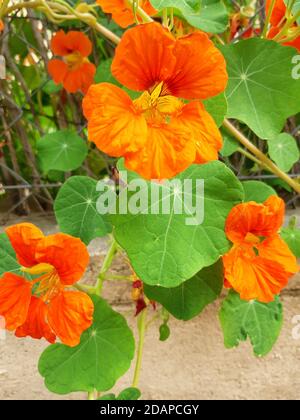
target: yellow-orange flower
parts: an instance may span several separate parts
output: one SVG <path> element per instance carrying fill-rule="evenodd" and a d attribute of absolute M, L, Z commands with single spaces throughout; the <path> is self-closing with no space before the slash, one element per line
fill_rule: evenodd
<path fill-rule="evenodd" d="M 123 28 L 126 28 L 131 25 L 135 23 L 135 18 L 133 9 L 133 5 L 127 0 L 97 0 L 97 2 L 101 7 L 104 12 L 108 14 L 111 14 L 113 19 L 117 24 Z M 154 16 L 157 12 L 152 6 L 149 0 L 139 0 L 139 6 L 150 16 Z M 137 16 L 138 20 L 140 18 Z"/>
<path fill-rule="evenodd" d="M 176 39 L 158 23 L 150 23 L 127 30 L 116 50 L 116 54 L 112 64 L 112 73 L 121 84 L 132 90 L 143 92 L 138 99 L 132 100 L 126 92 L 116 86 L 105 83 L 91 86 L 83 102 L 84 114 L 88 121 L 88 129 L 89 139 L 95 143 L 99 149 L 114 157 L 125 157 L 125 164 L 127 168 L 137 172 L 146 179 L 159 179 L 170 178 L 183 171 L 193 163 L 202 163 L 212 160 L 218 159 L 218 152 L 222 146 L 222 137 L 213 119 L 207 112 L 199 100 L 187 103 L 180 99 L 204 99 L 217 95 L 225 89 L 228 78 L 224 58 L 205 33 L 198 32 Z"/>
<path fill-rule="evenodd" d="M 283 200 L 275 196 L 271 196 L 263 205 L 252 202 L 240 204 L 233 208 L 228 217 L 225 228 L 228 239 L 233 243 L 233 247 L 223 258 L 225 273 L 225 285 L 231 287 L 239 293 L 242 299 L 247 300 L 257 299 L 258 301 L 266 303 L 274 300 L 274 296 L 278 294 L 287 284 L 290 277 L 299 271 L 296 259 L 286 244 L 280 237 L 278 232 L 283 223 L 285 207 Z"/>
<path fill-rule="evenodd" d="M 58 336 L 65 345 L 74 346 L 79 345 L 81 333 L 91 326 L 94 309 L 92 300 L 84 293 L 67 289 L 81 278 L 87 268 L 89 257 L 86 247 L 80 240 L 61 233 L 45 237 L 39 229 L 31 224 L 24 223 L 7 228 L 6 232 L 15 251 L 24 276 L 20 276 L 12 273 L 5 273 L 0 279 L 0 315 L 4 317 L 6 322 L 6 328 L 11 331 L 15 330 L 15 336 L 20 337 L 30 336 L 37 339 L 44 337 L 53 344 Z M 24 274 L 32 275 L 33 280 L 29 281 Z"/>
<path fill-rule="evenodd" d="M 74 93 L 81 90 L 85 94 L 93 81 L 96 72 L 96 68 L 94 64 L 90 63 L 88 57 L 92 51 L 92 45 L 88 37 L 82 33 L 77 31 L 71 31 L 67 33 L 61 30 L 53 36 L 51 43 L 51 49 L 54 55 L 62 57 L 62 60 L 58 59 L 53 59 L 49 61 L 48 66 L 49 73 L 56 84 L 62 84 L 67 92 Z"/>

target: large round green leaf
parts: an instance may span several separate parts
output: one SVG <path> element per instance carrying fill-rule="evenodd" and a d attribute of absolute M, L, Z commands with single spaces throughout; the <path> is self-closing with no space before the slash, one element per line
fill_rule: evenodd
<path fill-rule="evenodd" d="M 128 370 L 134 356 L 135 345 L 134 344 L 134 337 L 123 316 L 116 312 L 101 298 L 94 296 L 93 300 L 95 308 L 94 319 L 93 325 L 82 335 L 80 344 L 73 348 L 67 346 L 62 344 L 54 344 L 48 347 L 42 354 L 39 363 L 39 372 L 45 379 L 46 386 L 49 390 L 58 394 L 66 394 L 71 392 L 82 391 L 90 392 L 95 390 L 100 391 L 106 391 L 112 388 L 117 380 Z"/>
<path fill-rule="evenodd" d="M 300 81 L 292 78 L 293 65 L 292 60 L 295 55 L 295 48 L 283 46 L 273 41 L 255 38 L 220 47 L 226 59 L 229 81 L 226 93 L 228 104 L 228 117 L 237 119 L 245 123 L 260 137 L 264 139 L 272 138 L 282 131 L 286 119 L 300 112 Z"/>
<path fill-rule="evenodd" d="M 230 291 L 227 297 L 224 301 L 221 308 L 219 316 L 224 335 L 224 340 L 226 348 L 232 348 L 238 346 L 241 341 L 246 341 L 249 335 L 255 356 L 263 356 L 269 353 L 277 340 L 281 330 L 283 321 L 282 304 L 277 296 L 275 301 L 267 304 L 260 303 L 256 301 L 247 301 L 241 300 L 238 294 L 234 291 Z"/>
<path fill-rule="evenodd" d="M 89 244 L 92 239 L 104 236 L 111 230 L 110 226 L 98 212 L 96 206 L 99 195 L 97 191 L 97 182 L 91 178 L 80 176 L 75 176 L 68 179 L 61 188 L 56 198 L 54 208 L 57 221 L 61 231 L 81 239 L 84 243 Z"/>
<path fill-rule="evenodd" d="M 242 182 L 243 187 L 245 192 L 245 202 L 254 201 L 258 203 L 262 203 L 266 201 L 269 197 L 273 195 L 277 195 L 276 191 L 271 187 L 263 182 L 254 180 L 248 180 L 250 181 L 246 181 Z"/>
<path fill-rule="evenodd" d="M 225 31 L 228 25 L 228 13 L 226 8 L 222 0 L 202 0 L 202 4 L 200 9 L 193 13 L 185 13 L 184 17 L 191 25 L 208 33 L 221 33 Z"/>
<path fill-rule="evenodd" d="M 154 8 L 159 11 L 165 8 L 171 7 L 176 9 L 178 10 L 184 15 L 191 13 L 193 14 L 196 11 L 200 9 L 202 0 L 150 0 L 151 3 Z"/>
<path fill-rule="evenodd" d="M 294 254 L 297 258 L 300 258 L 300 229 L 296 227 L 290 227 L 286 228 L 281 229 L 281 236 L 283 239 L 288 245 L 290 249 Z"/>
<path fill-rule="evenodd" d="M 195 275 L 192 279 L 188 280 L 175 288 L 166 288 L 154 286 L 144 285 L 145 293 L 149 299 L 156 301 L 162 304 L 172 315 L 178 319 L 187 321 L 198 315 L 206 306 L 218 298 L 221 292 L 223 285 L 223 266 L 220 260 L 219 262 L 212 266 L 205 268 Z"/>
<path fill-rule="evenodd" d="M 229 249 L 230 245 L 224 233 L 224 227 L 227 216 L 232 207 L 243 200 L 244 194 L 241 184 L 231 171 L 221 162 L 216 161 L 201 165 L 193 165 L 172 181 L 177 180 L 182 184 L 190 179 L 193 189 L 186 196 L 192 200 L 198 211 L 198 224 L 191 224 L 193 215 L 188 205 L 181 206 L 185 209 L 180 215 L 175 210 L 175 203 L 182 203 L 183 196 L 169 183 L 155 184 L 160 194 L 159 200 L 151 205 L 151 183 L 147 183 L 143 193 L 146 199 L 136 215 L 129 211 L 124 214 L 119 213 L 110 215 L 109 219 L 114 226 L 114 234 L 117 241 L 126 251 L 136 273 L 146 284 L 167 287 L 176 287 L 199 272 L 202 268 L 212 265 Z M 170 204 L 170 211 L 164 214 L 161 207 L 168 200 Z M 135 197 L 136 193 L 126 191 L 130 202 Z M 157 215 L 152 211 L 155 203 L 160 207 Z M 196 182 L 204 184 L 204 191 L 196 187 Z M 131 173 L 128 178 L 134 177 L 138 179 L 138 175 Z"/>
<path fill-rule="evenodd" d="M 4 233 L 0 235 L 0 276 L 7 272 L 16 272 L 19 270 L 20 266 L 17 261 L 15 252 L 6 234 Z"/>
<path fill-rule="evenodd" d="M 80 167 L 88 154 L 88 148 L 86 142 L 74 132 L 68 130 L 64 130 L 48 134 L 41 138 L 37 143 L 38 156 L 42 170 L 46 173 L 51 170 L 66 171 L 74 170 Z"/>
<path fill-rule="evenodd" d="M 203 101 L 204 105 L 209 114 L 213 117 L 218 127 L 220 127 L 222 124 L 224 120 L 225 116 L 227 112 L 227 102 L 224 93 L 222 93 L 214 97 Z"/>
<path fill-rule="evenodd" d="M 268 140 L 268 148 L 269 154 L 273 161 L 277 164 L 279 168 L 286 172 L 288 172 L 292 168 L 295 163 L 299 161 L 300 155 L 298 146 L 296 141 L 294 137 L 287 133 L 282 133 L 274 138 Z"/>

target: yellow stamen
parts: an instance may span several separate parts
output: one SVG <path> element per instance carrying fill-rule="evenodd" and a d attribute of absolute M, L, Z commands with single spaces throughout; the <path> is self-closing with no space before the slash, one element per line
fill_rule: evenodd
<path fill-rule="evenodd" d="M 68 55 L 64 57 L 64 60 L 68 66 L 70 70 L 75 70 L 82 66 L 84 63 L 89 61 L 88 58 L 84 57 L 78 52 L 74 52 L 74 53 Z"/>
<path fill-rule="evenodd" d="M 257 236 L 249 232 L 246 236 L 245 239 L 246 242 L 252 244 L 259 244 L 260 242 L 260 238 Z"/>
<path fill-rule="evenodd" d="M 50 273 L 54 271 L 55 270 L 53 266 L 49 264 L 45 263 L 40 263 L 42 264 L 35 265 L 35 266 L 30 268 L 22 267 L 21 270 L 23 272 L 32 275 L 37 275 Z"/>

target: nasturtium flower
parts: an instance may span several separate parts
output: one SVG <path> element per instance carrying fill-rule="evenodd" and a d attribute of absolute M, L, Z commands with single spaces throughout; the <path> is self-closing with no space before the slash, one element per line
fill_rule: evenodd
<path fill-rule="evenodd" d="M 233 244 L 232 248 L 223 258 L 225 273 L 225 285 L 232 288 L 239 293 L 242 299 L 247 300 L 255 299 L 261 302 L 267 303 L 274 300 L 274 296 L 278 294 L 287 285 L 289 278 L 299 271 L 296 258 L 279 235 L 279 230 L 283 223 L 285 208 L 284 201 L 276 196 L 272 196 L 262 204 L 251 202 L 240 204 L 234 207 L 228 217 L 225 230 L 228 238 Z"/>
<path fill-rule="evenodd" d="M 5 25 L 4 27 L 4 23 L 0 18 L 0 33 L 5 30 L 4 29 Z"/>
<path fill-rule="evenodd" d="M 71 31 L 67 33 L 60 29 L 53 37 L 51 41 L 51 49 L 54 55 L 63 58 L 61 59 L 53 59 L 49 61 L 48 66 L 49 73 L 56 84 L 62 84 L 65 90 L 71 93 L 79 91 L 86 93 L 93 81 L 96 71 L 95 65 L 89 61 L 88 57 L 92 51 L 92 44 L 88 37 L 82 33 L 77 31 Z"/>
<path fill-rule="evenodd" d="M 4 317 L 7 330 L 14 331 L 17 337 L 23 337 L 30 336 L 36 339 L 46 338 L 51 344 L 55 342 L 57 337 L 65 344 L 69 346 L 79 345 L 81 333 L 91 326 L 93 317 L 94 308 L 93 303 L 89 296 L 82 292 L 68 289 L 83 276 L 89 261 L 89 255 L 86 247 L 81 240 L 65 234 L 60 233 L 46 237 L 37 227 L 31 224 L 23 223 L 7 228 L 6 232 L 19 262 L 23 276 L 12 273 L 5 273 L 0 279 L 0 315 Z"/>
<path fill-rule="evenodd" d="M 271 27 L 268 33 L 268 38 L 271 39 L 275 38 L 280 32 L 286 22 L 286 14 L 287 8 L 284 0 L 276 0 L 276 2 L 270 18 Z M 294 47 L 300 52 L 300 36 L 295 39 L 291 41 L 286 42 L 282 45 Z M 284 36 L 293 37 L 293 33 L 299 30 L 299 26 L 295 23 L 287 32 Z M 266 13 L 268 14 L 273 0 L 267 0 L 266 5 Z"/>
<path fill-rule="evenodd" d="M 194 163 L 203 163 L 218 159 L 218 152 L 222 146 L 222 137 L 213 119 L 208 113 L 200 100 L 210 98 L 224 91 L 228 80 L 225 59 L 206 34 L 199 31 L 177 39 L 158 23 L 148 23 L 128 30 L 124 35 L 117 49 L 112 65 L 112 74 L 122 85 L 132 90 L 142 92 L 141 96 L 133 101 L 122 88 L 106 83 L 92 85 L 83 101 L 83 112 L 88 121 L 88 136 L 100 150 L 114 157 L 124 157 L 126 167 L 138 173 L 146 179 L 159 179 L 170 178 L 181 172 Z M 189 104 L 181 99 L 192 100 Z"/>
<path fill-rule="evenodd" d="M 112 15 L 112 19 L 120 26 L 123 28 L 126 28 L 136 22 L 136 17 L 138 20 L 140 19 L 138 15 L 135 17 L 133 9 L 133 5 L 127 0 L 97 0 L 97 2 L 101 7 L 104 12 Z M 139 6 L 150 16 L 154 16 L 157 12 L 152 6 L 149 0 L 139 0 Z"/>

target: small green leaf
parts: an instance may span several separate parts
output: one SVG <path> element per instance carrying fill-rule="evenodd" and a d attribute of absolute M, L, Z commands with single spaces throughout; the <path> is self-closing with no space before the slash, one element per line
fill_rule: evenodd
<path fill-rule="evenodd" d="M 149 299 L 161 303 L 172 315 L 178 319 L 187 321 L 201 313 L 206 306 L 218 298 L 221 292 L 223 285 L 223 266 L 220 260 L 219 262 L 210 267 L 204 268 L 191 279 L 186 281 L 176 288 L 167 288 L 144 285 L 145 294 Z"/>
<path fill-rule="evenodd" d="M 300 155 L 298 146 L 295 138 L 290 135 L 286 133 L 282 133 L 274 138 L 268 140 L 268 148 L 269 154 L 272 160 L 277 164 L 279 168 L 286 172 L 288 172 L 292 168 L 295 163 L 299 161 Z"/>
<path fill-rule="evenodd" d="M 159 330 L 160 335 L 159 340 L 163 342 L 168 340 L 168 339 L 170 336 L 171 332 L 169 327 L 168 324 L 163 323 L 160 327 Z"/>
<path fill-rule="evenodd" d="M 139 389 L 137 388 L 132 387 L 125 389 L 118 395 L 117 400 L 128 400 L 126 401 L 133 400 L 137 400 L 141 397 L 141 393 Z"/>
<path fill-rule="evenodd" d="M 159 11 L 165 8 L 171 7 L 176 9 L 178 10 L 184 15 L 191 13 L 193 13 L 192 14 L 201 9 L 201 0 L 150 0 L 151 3 L 154 8 Z"/>
<path fill-rule="evenodd" d="M 5 233 L 1 234 L 0 235 L 0 276 L 7 272 L 16 272 L 19 270 L 20 266 L 17 261 L 15 252 L 9 240 L 9 239 Z"/>
<path fill-rule="evenodd" d="M 228 12 L 222 0 L 202 0 L 202 4 L 201 8 L 197 11 L 193 13 L 185 13 L 184 16 L 188 23 L 196 28 L 200 29 L 208 33 L 221 33 L 225 31 L 229 23 Z"/>
<path fill-rule="evenodd" d="M 62 85 L 58 84 L 56 84 L 53 80 L 49 80 L 43 87 L 43 89 L 42 89 L 46 94 L 51 95 L 55 93 L 57 93 L 61 91 L 62 87 Z"/>
<path fill-rule="evenodd" d="M 89 244 L 95 238 L 104 236 L 111 231 L 110 226 L 98 212 L 96 206 L 99 195 L 97 191 L 97 182 L 90 177 L 75 176 L 68 179 L 61 188 L 56 198 L 54 206 L 55 215 L 61 231 L 81 239 L 84 243 Z"/>
<path fill-rule="evenodd" d="M 111 72 L 112 59 L 108 59 L 103 61 L 102 61 L 97 68 L 96 73 L 94 79 L 95 83 L 102 83 L 106 82 L 107 83 L 111 83 L 115 85 L 120 86 L 120 85 L 117 81 L 113 76 Z"/>
<path fill-rule="evenodd" d="M 102 396 L 99 398 L 97 399 L 100 400 L 111 400 L 115 401 L 117 399 L 115 395 L 116 394 L 109 393 L 111 394 L 106 394 Z"/>
<path fill-rule="evenodd" d="M 281 236 L 283 240 L 287 243 L 290 249 L 297 258 L 300 258 L 300 229 L 296 227 L 293 228 L 289 227 L 287 228 L 283 228 L 281 231 Z"/>
<path fill-rule="evenodd" d="M 282 327 L 283 317 L 282 305 L 278 297 L 275 298 L 275 301 L 267 304 L 260 303 L 256 301 L 247 301 L 241 300 L 238 294 L 234 291 L 230 291 L 227 297 L 223 302 L 219 315 L 220 320 L 224 335 L 224 340 L 226 348 L 232 348 L 238 346 L 241 341 L 246 341 L 249 336 L 255 356 L 264 356 L 270 352 L 278 338 Z"/>
<path fill-rule="evenodd" d="M 51 170 L 66 171 L 71 171 L 80 167 L 88 154 L 88 147 L 84 140 L 74 132 L 65 130 L 48 134 L 41 138 L 37 143 L 37 148 L 39 160 L 42 168 L 45 173 Z"/>
<path fill-rule="evenodd" d="M 226 59 L 229 81 L 226 93 L 228 104 L 228 110 L 227 117 L 237 119 L 245 123 L 262 139 L 273 138 L 281 132 L 287 118 L 296 114 L 300 111 L 300 81 L 292 78 L 293 65 L 292 60 L 295 55 L 295 49 L 281 45 L 273 41 L 259 38 L 253 38 L 228 45 L 220 47 Z"/>
<path fill-rule="evenodd" d="M 254 201 L 258 203 L 262 203 L 266 201 L 269 197 L 273 195 L 277 195 L 276 191 L 271 187 L 263 182 L 259 181 L 251 180 L 250 181 L 246 181 L 242 182 L 243 187 L 245 192 L 245 202 Z"/>
<path fill-rule="evenodd" d="M 134 337 L 123 316 L 116 312 L 102 299 L 96 296 L 92 297 L 95 307 L 94 320 L 93 324 L 88 330 L 83 333 L 80 344 L 74 348 L 61 344 L 54 344 L 49 346 L 42 354 L 39 363 L 39 372 L 45 380 L 46 387 L 52 392 L 59 394 L 65 394 L 78 391 L 82 391 L 91 392 L 95 390 L 100 391 L 106 391 L 112 388 L 117 380 L 128 370 L 133 359 L 135 350 L 134 341 Z"/>
<path fill-rule="evenodd" d="M 220 152 L 221 155 L 225 157 L 228 157 L 237 152 L 240 146 L 241 146 L 239 142 L 232 137 L 228 132 L 221 128 L 221 132 L 223 136 L 223 147 Z"/>
<path fill-rule="evenodd" d="M 203 101 L 204 104 L 207 111 L 214 119 L 219 128 L 222 124 L 225 118 L 225 116 L 227 112 L 227 102 L 224 93 L 223 93 L 211 98 Z"/>

